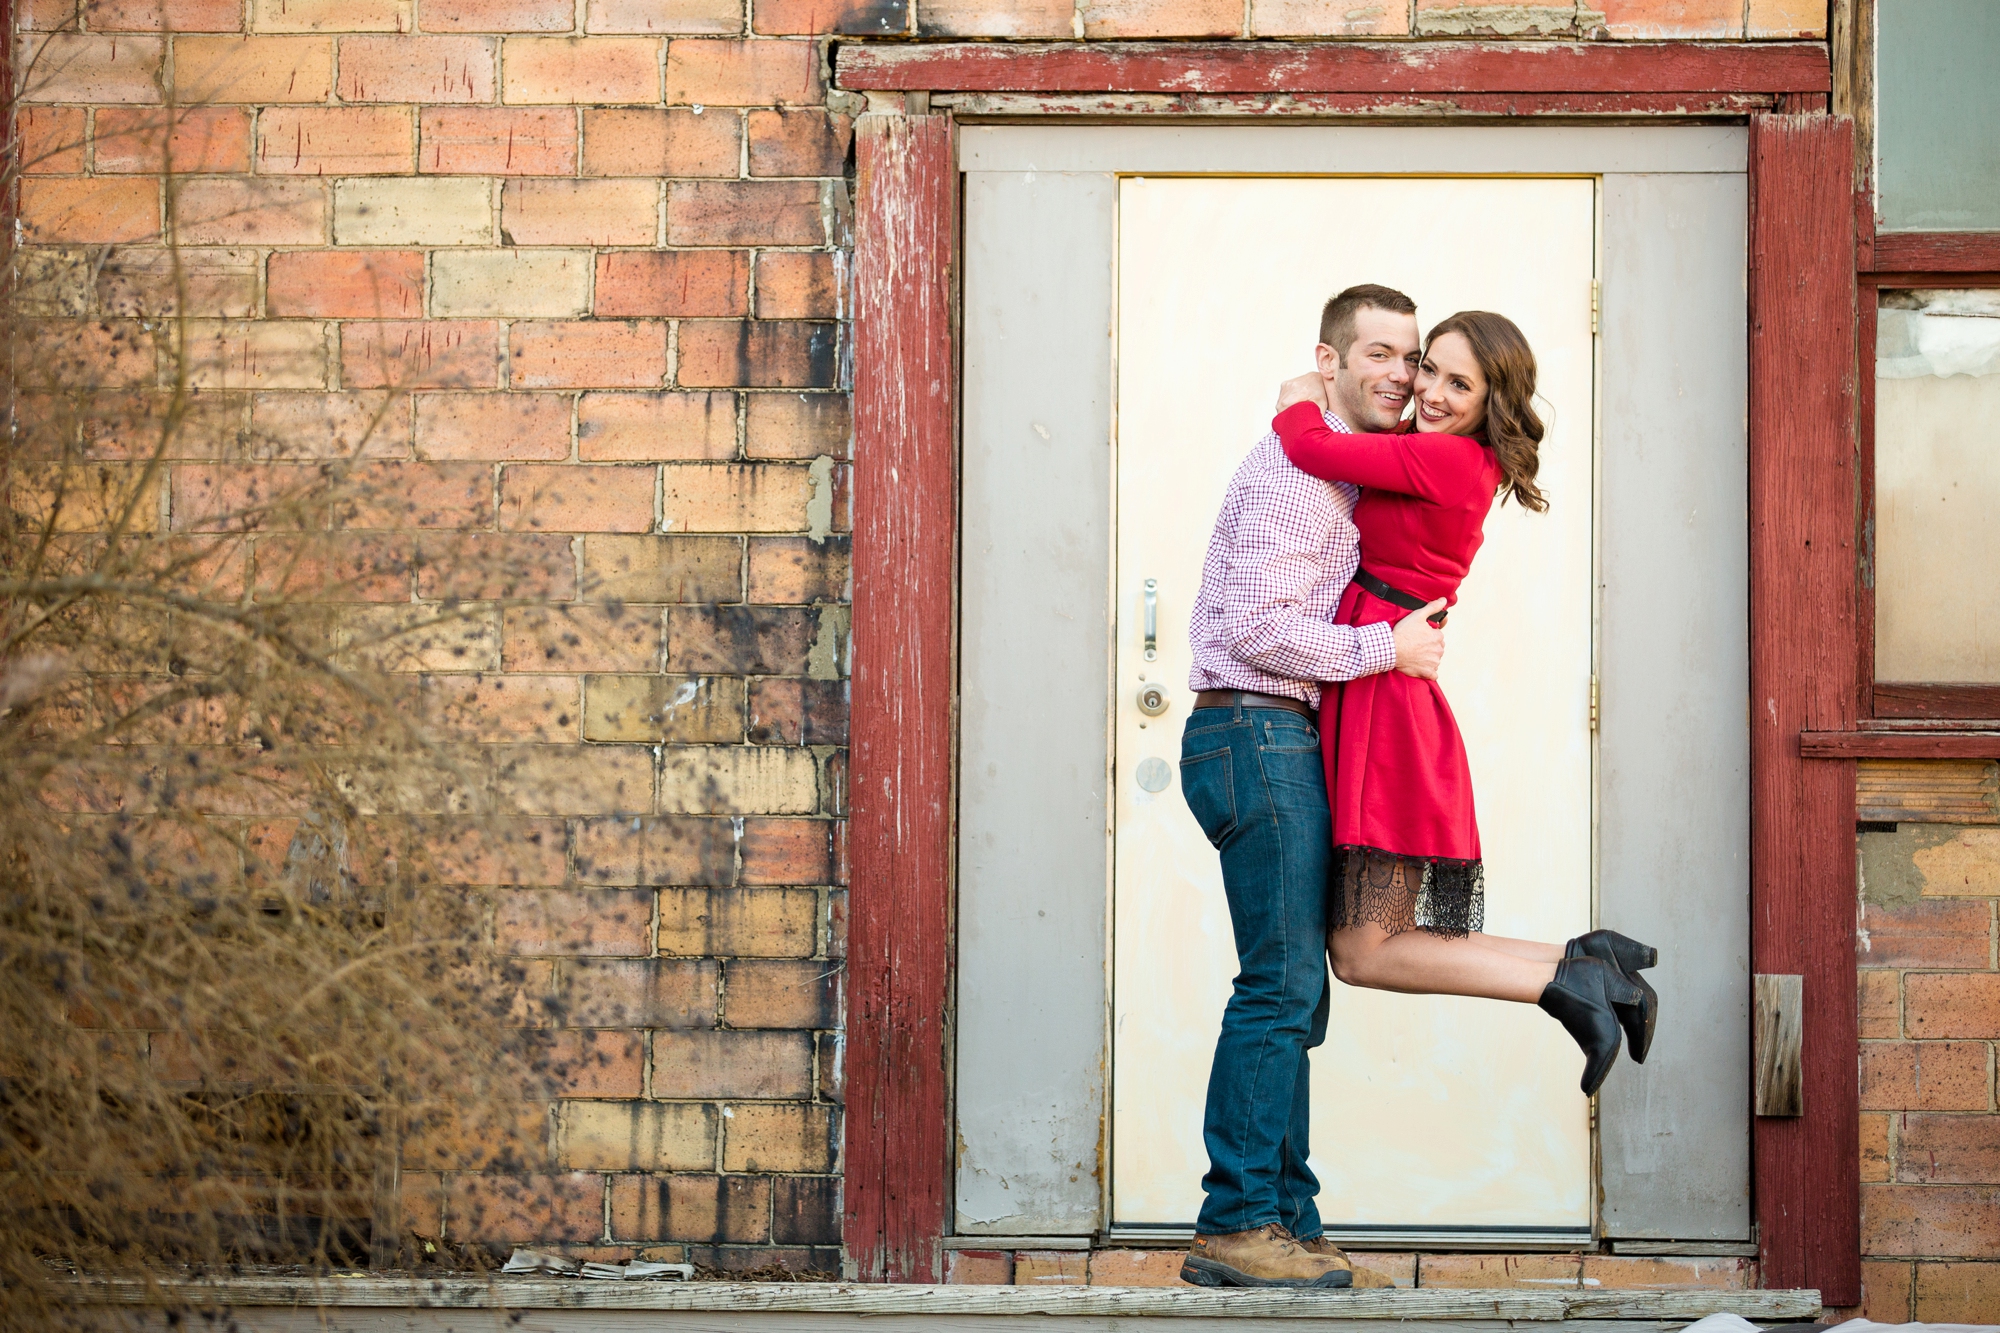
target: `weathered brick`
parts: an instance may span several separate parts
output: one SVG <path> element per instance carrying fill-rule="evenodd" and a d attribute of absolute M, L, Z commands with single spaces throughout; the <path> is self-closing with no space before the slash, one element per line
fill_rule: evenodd
<path fill-rule="evenodd" d="M 1887 969 L 1865 969 L 1859 972 L 1858 1001 L 1858 1034 L 1861 1039 L 1889 1039 L 1901 1036 L 1900 972 Z"/>
<path fill-rule="evenodd" d="M 451 1236 L 495 1242 L 597 1241 L 603 1234 L 604 1183 L 601 1175 L 581 1173 L 517 1176 L 488 1173 L 463 1173 L 452 1176 L 448 1184 L 447 1223 Z"/>
<path fill-rule="evenodd" d="M 184 371 L 191 386 L 201 389 L 322 389 L 330 386 L 326 328 L 315 321 L 278 321 L 190 320 L 183 324 Z"/>
<path fill-rule="evenodd" d="M 1605 30 L 1614 38 L 1651 40 L 1685 38 L 1730 38 L 1743 36 L 1744 7 L 1736 0 L 1602 0 Z"/>
<path fill-rule="evenodd" d="M 653 1045 L 652 1096 L 663 1099 L 749 1098 L 806 1100 L 811 1097 L 813 1049 L 810 1032 L 760 1032 L 690 1031 L 656 1034 Z"/>
<path fill-rule="evenodd" d="M 1925 1323 L 1991 1324 L 2000 1312 L 2000 1263 L 1920 1263 L 1915 1266 L 1915 1320 Z"/>
<path fill-rule="evenodd" d="M 364 465 L 354 473 L 355 485 L 338 495 L 329 516 L 334 527 L 397 530 L 412 528 L 490 528 L 493 512 L 491 469 L 481 462 L 383 461 Z"/>
<path fill-rule="evenodd" d="M 503 613 L 503 666 L 510 671 L 648 672 L 657 669 L 660 650 L 659 608 L 616 603 L 606 605 L 578 604 L 508 607 Z"/>
<path fill-rule="evenodd" d="M 756 314 L 763 319 L 789 319 L 838 318 L 847 314 L 844 301 L 844 264 L 841 256 L 827 252 L 801 252 L 765 251 L 758 256 L 756 276 Z"/>
<path fill-rule="evenodd" d="M 900 35 L 908 30 L 911 0 L 759 0 L 754 9 L 753 30 L 758 34 L 781 35 L 815 35 L 823 33 L 845 35 Z"/>
<path fill-rule="evenodd" d="M 662 1177 L 621 1176 L 613 1179 L 612 1234 L 642 1240 L 669 1240 L 761 1244 L 769 1239 L 772 1179 L 767 1177 L 679 1174 Z"/>
<path fill-rule="evenodd" d="M 1812 38 L 1827 36 L 1828 8 L 1815 0 L 1749 0 L 1747 36 L 1753 39 L 1792 38 Z"/>
<path fill-rule="evenodd" d="M 783 463 L 667 463 L 663 469 L 662 528 L 676 532 L 797 532 L 809 527 L 808 512 L 826 481 L 814 478 L 810 467 Z"/>
<path fill-rule="evenodd" d="M 1889 1042 L 1865 1041 L 1860 1044 L 1860 1107 L 1867 1110 L 1990 1110 L 1993 1078 L 1984 1042 Z"/>
<path fill-rule="evenodd" d="M 404 1169 L 398 1176 L 400 1225 L 404 1231 L 425 1235 L 442 1235 L 445 1230 L 444 1175 Z"/>
<path fill-rule="evenodd" d="M 2000 1038 L 2000 973 L 1987 972 L 1968 974 L 1906 974 L 1904 983 L 1906 1031 L 1911 1038 Z"/>
<path fill-rule="evenodd" d="M 848 687 L 847 681 L 765 677 L 750 682 L 748 740 L 756 744 L 844 745 L 847 741 Z"/>
<path fill-rule="evenodd" d="M 853 135 L 852 118 L 815 109 L 762 109 L 747 113 L 750 175 L 764 177 L 825 177 L 845 175 Z"/>
<path fill-rule="evenodd" d="M 561 820 L 517 820 L 500 823 L 483 818 L 460 825 L 440 823 L 427 828 L 421 847 L 413 849 L 422 873 L 443 884 L 519 886 L 562 884 L 567 866 L 567 835 Z M 552 964 L 519 964 L 544 978 L 539 991 L 545 994 L 553 988 Z"/>
<path fill-rule="evenodd" d="M 581 682 L 576 676 L 498 675 L 438 675 L 422 682 L 423 716 L 459 738 L 477 741 L 577 741 L 581 739 Z"/>
<path fill-rule="evenodd" d="M 507 181 L 503 187 L 502 238 L 509 245 L 650 245 L 657 239 L 659 225 L 659 188 L 655 181 L 643 179 L 559 180 L 517 179 Z"/>
<path fill-rule="evenodd" d="M 1551 1287 L 1562 1285 L 1581 1285 L 1582 1256 L 1578 1254 L 1513 1255 L 1463 1254 L 1421 1254 L 1419 1258 L 1419 1285 L 1423 1287 L 1491 1289 L 1526 1286 Z"/>
<path fill-rule="evenodd" d="M 780 1244 L 817 1245 L 838 1245 L 841 1239 L 841 1180 L 836 1176 L 783 1176 L 773 1180 L 773 1216 L 772 1239 Z"/>
<path fill-rule="evenodd" d="M 1475 0 L 1416 0 L 1414 19 L 1419 36 L 1500 36 L 1504 37 L 1577 36 L 1580 22 L 1591 20 L 1589 10 L 1580 15 L 1578 7 L 1547 3 L 1505 7 Z M 1365 22 L 1388 19 L 1373 6 L 1350 11 Z M 1339 11 L 1328 10 L 1320 21 L 1338 20 Z M 1289 8 L 1296 8 L 1299 0 L 1279 0 Z M 1310 13 L 1300 16 L 1306 22 L 1312 22 Z M 1407 13 L 1398 16 L 1407 27 Z M 1257 20 L 1257 11 L 1253 7 L 1253 25 Z"/>
<path fill-rule="evenodd" d="M 1920 901 L 1892 906 L 1865 903 L 1857 937 L 1858 962 L 1864 967 L 1988 968 L 1992 960 L 1991 905 L 1980 901 Z"/>
<path fill-rule="evenodd" d="M 161 231 L 159 182 L 149 179 L 59 178 L 26 178 L 19 185 L 19 216 L 24 236 L 29 242 L 120 243 L 153 238 Z"/>
<path fill-rule="evenodd" d="M 817 950 L 818 890 L 807 888 L 686 887 L 662 889 L 659 904 L 658 948 L 662 955 L 697 957 L 753 957 L 808 958 Z"/>
<path fill-rule="evenodd" d="M 592 597 L 655 603 L 733 602 L 742 600 L 741 540 L 733 537 L 631 536 L 594 534 L 585 539 L 583 568 L 586 592 Z"/>
<path fill-rule="evenodd" d="M 1184 1286 L 1178 1274 L 1185 1259 L 1184 1252 L 1173 1250 L 1134 1250 L 1107 1249 L 1090 1252 L 1088 1277 L 1090 1285 L 1130 1287 Z M 1350 1254 L 1350 1259 L 1358 1266 L 1364 1257 L 1361 1253 Z"/>
<path fill-rule="evenodd" d="M 1334 37 L 1376 35 L 1406 35 L 1409 30 L 1408 6 L 1388 0 L 1366 0 L 1362 3 L 1329 5 L 1317 0 L 1252 0 L 1250 11 L 1250 34 L 1259 38 Z M 1496 17 L 1505 17 L 1508 11 L 1495 6 Z"/>
<path fill-rule="evenodd" d="M 1088 1284 L 1089 1250 L 1022 1250 L 1015 1253 L 1013 1269 L 1013 1285 L 1030 1286 L 1082 1286 Z"/>
<path fill-rule="evenodd" d="M 1715 1289 L 1744 1290 L 1756 1287 L 1756 1262 L 1746 1258 L 1704 1258 L 1607 1255 L 1586 1253 L 1582 1257 L 1582 1285 L 1607 1289 L 1650 1290 Z"/>
<path fill-rule="evenodd" d="M 815 246 L 825 241 L 820 185 L 813 181 L 674 181 L 668 187 L 667 218 L 669 244 L 711 246 L 734 245 Z"/>
<path fill-rule="evenodd" d="M 248 441 L 250 456 L 260 459 L 407 458 L 410 448 L 410 401 L 407 395 L 360 391 L 341 393 L 282 392 L 259 394 L 253 398 Z M 435 663 L 422 669 L 479 669 L 479 663 L 463 661 Z"/>
<path fill-rule="evenodd" d="M 1883 1261 L 1864 1259 L 1861 1265 L 1862 1294 L 1861 1317 L 1880 1323 L 1901 1324 L 1913 1318 L 1912 1311 L 1914 1290 L 1913 1265 L 1908 1261 Z"/>
<path fill-rule="evenodd" d="M 665 323 L 638 321 L 585 321 L 581 322 L 515 323 L 509 333 L 509 363 L 511 386 L 517 388 L 655 388 L 665 379 L 667 367 Z"/>
<path fill-rule="evenodd" d="M 251 0 L 251 26 L 254 31 L 272 33 L 333 32 L 383 32 L 406 33 L 414 28 L 414 0 Z"/>
<path fill-rule="evenodd" d="M 416 450 L 420 457 L 439 459 L 563 459 L 569 454 L 571 403 L 568 395 L 545 393 L 444 393 L 415 395 Z"/>
<path fill-rule="evenodd" d="M 176 33 L 240 31 L 243 19 L 239 0 L 88 0 L 84 7 L 92 32 L 155 32 L 168 31 Z"/>
<path fill-rule="evenodd" d="M 516 176 L 572 174 L 576 168 L 579 145 L 575 111 L 567 108 L 425 107 L 419 111 L 419 170 L 429 173 Z"/>
<path fill-rule="evenodd" d="M 97 109 L 91 147 L 94 170 L 101 174 L 136 173 L 241 173 L 250 171 L 251 118 L 248 109 L 234 107 L 190 107 L 171 110 L 106 107 Z M 81 144 L 80 132 L 72 142 Z M 23 111 L 24 121 L 33 110 Z"/>
<path fill-rule="evenodd" d="M 505 39 L 503 101 L 509 104 L 603 105 L 658 102 L 660 95 L 659 41 L 645 38 L 510 37 Z"/>
<path fill-rule="evenodd" d="M 10 477 L 12 503 L 32 522 L 59 532 L 104 532 L 130 507 L 140 531 L 151 530 L 157 522 L 159 479 L 147 480 L 140 468 L 129 465 L 96 465 L 30 464 L 15 466 Z M 201 529 L 175 521 L 176 530 L 220 530 L 220 523 Z"/>
<path fill-rule="evenodd" d="M 423 30 L 445 32 L 566 32 L 574 26 L 574 0 L 425 0 L 420 17 Z"/>
<path fill-rule="evenodd" d="M 2000 1184 L 2000 1116 L 1980 1115 L 1907 1114 L 1896 1117 L 1897 1157 L 1895 1179 L 1910 1184 Z"/>
<path fill-rule="evenodd" d="M 678 330 L 677 382 L 690 387 L 723 387 L 831 388 L 837 383 L 839 373 L 840 325 L 829 323 L 742 321 L 685 321 Z"/>
<path fill-rule="evenodd" d="M 361 660 L 395 672 L 499 670 L 499 625 L 497 608 L 463 605 L 447 611 L 429 607 L 364 605 L 339 608 L 330 618 L 334 645 L 346 661 Z M 555 848 L 555 879 L 525 880 L 521 882 L 552 883 L 562 878 L 563 846 L 559 828 Z"/>
<path fill-rule="evenodd" d="M 504 529 L 585 532 L 644 532 L 653 528 L 655 473 L 651 467 L 608 465 L 532 465 L 510 466 L 503 472 L 500 491 L 501 525 Z"/>
<path fill-rule="evenodd" d="M 586 108 L 583 112 L 583 175 L 592 176 L 690 177 L 695 176 L 736 177 L 739 173 L 742 131 L 740 117 L 732 111 L 710 109 Z"/>
<path fill-rule="evenodd" d="M 819 1105 L 738 1103 L 729 1107 L 723 1122 L 723 1170 L 728 1171 L 766 1172 L 825 1172 L 832 1168 L 835 1148 L 833 1108 Z"/>
<path fill-rule="evenodd" d="M 20 147 L 20 170 L 25 175 L 48 174 L 81 174 L 85 168 L 86 132 L 84 107 L 23 106 L 16 110 L 16 131 Z M 106 116 L 135 118 L 144 117 L 150 124 L 160 119 L 157 112 L 137 112 L 116 108 L 106 108 L 99 111 L 100 124 Z M 99 170 L 116 170 L 116 166 L 107 164 Z"/>
<path fill-rule="evenodd" d="M 754 538 L 749 543 L 746 600 L 755 603 L 801 604 L 848 601 L 851 596 L 851 538 L 831 535 L 819 543 L 804 537 Z"/>
<path fill-rule="evenodd" d="M 812 41 L 692 39 L 675 38 L 668 43 L 665 100 L 671 104 L 697 104 L 709 106 L 813 105 L 822 99 L 818 47 Z"/>
<path fill-rule="evenodd" d="M 570 1167 L 611 1171 L 696 1171 L 712 1167 L 719 1116 L 713 1105 L 572 1101 L 558 1107 L 554 1142 L 558 1162 Z"/>
<path fill-rule="evenodd" d="M 588 309 L 591 266 L 589 252 L 581 250 L 498 250 L 438 251 L 432 262 L 431 314 L 440 317 L 565 317 L 583 314 Z"/>
<path fill-rule="evenodd" d="M 711 961 L 644 959 L 580 959 L 563 962 L 557 997 L 567 1021 L 573 1024 L 675 1030 L 714 1028 L 716 1022 L 720 966 Z"/>
<path fill-rule="evenodd" d="M 656 316 L 722 316 L 747 314 L 749 255 L 741 251 L 694 250 L 686 251 L 621 251 L 597 256 L 596 314 L 613 317 Z M 734 444 L 733 411 L 729 441 Z"/>
<path fill-rule="evenodd" d="M 585 30 L 593 34 L 619 34 L 736 35 L 743 30 L 743 6 L 736 0 L 678 0 L 664 6 L 656 0 L 589 0 L 586 9 Z"/>
<path fill-rule="evenodd" d="M 39 387 L 54 387 L 50 380 L 59 377 L 61 390 L 69 393 L 80 387 L 128 387 L 154 384 L 158 377 L 158 337 L 136 320 L 62 321 L 45 321 L 23 327 L 23 335 L 34 338 L 39 352 L 30 365 L 17 368 L 16 374 Z"/>
<path fill-rule="evenodd" d="M 33 73 L 19 94 L 24 103 L 152 104 L 161 102 L 165 43 L 157 37 L 64 32 L 40 37 L 23 37 L 19 43 L 19 69 Z"/>
<path fill-rule="evenodd" d="M 267 300 L 270 316 L 419 319 L 423 314 L 424 258 L 418 250 L 384 251 L 290 251 L 271 254 L 267 271 Z"/>
<path fill-rule="evenodd" d="M 331 38 L 270 36 L 238 37 L 183 37 L 174 42 L 174 86 L 177 99 L 183 106 L 210 103 L 258 104 L 323 102 L 330 97 L 333 85 L 334 45 Z"/>
<path fill-rule="evenodd" d="M 670 607 L 667 616 L 667 669 L 696 674 L 716 672 L 728 674 L 802 674 L 820 629 L 816 613 L 800 609 L 718 606 L 714 607 Z"/>
<path fill-rule="evenodd" d="M 1014 1253 L 1008 1250 L 953 1250 L 946 1252 L 946 1283 L 958 1285 L 1011 1285 L 1013 1281 Z"/>
<path fill-rule="evenodd" d="M 175 181 L 177 238 L 182 244 L 323 245 L 326 241 L 328 212 L 325 186 L 317 181 L 193 177 Z"/>
<path fill-rule="evenodd" d="M 260 175 L 354 176 L 406 173 L 414 167 L 414 119 L 409 107 L 292 107 L 270 107 L 260 115 L 256 141 L 256 168 Z"/>
<path fill-rule="evenodd" d="M 557 1029 L 539 1033 L 529 1050 L 532 1066 L 550 1096 L 558 1098 L 637 1098 L 644 1092 L 645 1040 L 636 1031 Z"/>
<path fill-rule="evenodd" d="M 578 404 L 578 457 L 585 460 L 728 459 L 736 453 L 736 396 L 727 392 L 583 393 Z M 609 256 L 601 256 L 597 293 L 601 308 L 605 292 L 602 261 Z M 719 599 L 674 597 L 657 600 L 714 600 Z M 734 595 L 720 600 L 738 600 Z"/>
<path fill-rule="evenodd" d="M 2000 827 L 1969 827 L 1956 829 L 1952 836 L 1934 845 L 1918 849 L 1912 857 L 1921 879 L 1921 891 L 1925 897 L 1988 897 L 2000 895 Z"/>
<path fill-rule="evenodd" d="M 1167 37 L 1233 38 L 1241 34 L 1244 7 L 1230 0 L 1084 0 L 1079 9 L 1086 39 L 1129 39 Z"/>
<path fill-rule="evenodd" d="M 627 885 L 726 885 L 734 882 L 737 837 L 731 820 L 684 817 L 589 822 L 577 827 L 576 856 L 578 877 L 590 882 Z"/>
<path fill-rule="evenodd" d="M 1082 34 L 1074 30 L 1075 0 L 1011 0 L 1007 5 L 995 5 L 989 0 L 920 0 L 917 14 L 919 30 L 923 35 L 945 37 L 1048 38 L 1068 39 Z"/>
<path fill-rule="evenodd" d="M 510 1105 L 470 1105 L 448 1102 L 435 1102 L 411 1109 L 401 1153 L 405 1164 L 440 1169 L 476 1169 L 515 1174 L 547 1166 L 551 1108 L 546 1102 L 523 1101 Z"/>
<path fill-rule="evenodd" d="M 323 602 L 362 601 L 408 603 L 410 587 L 411 542 L 403 536 L 345 534 L 298 539 L 261 538 L 257 546 L 257 591 L 264 596 L 279 593 Z"/>
<path fill-rule="evenodd" d="M 418 596 L 428 600 L 465 600 L 530 599 L 564 601 L 576 596 L 575 566 L 571 540 L 566 536 L 521 534 L 454 534 L 422 537 L 416 551 Z"/>
<path fill-rule="evenodd" d="M 644 890 L 594 888 L 574 890 L 530 889 L 502 891 L 498 896 L 495 911 L 496 942 L 503 951 L 516 954 L 627 957 L 649 955 L 653 894 Z"/>
<path fill-rule="evenodd" d="M 257 315 L 256 285 L 263 254 L 255 248 L 204 249 L 121 247 L 105 255 L 98 270 L 96 285 L 99 311 L 115 317 L 158 317 L 179 314 L 245 319 Z M 197 423 L 184 419 L 168 445 L 184 452 L 218 448 L 217 436 L 199 438 L 193 428 Z"/>
<path fill-rule="evenodd" d="M 843 968 L 838 963 L 820 960 L 732 960 L 725 967 L 723 1013 L 726 1026 L 741 1029 L 833 1029 L 841 1025 Z"/>
<path fill-rule="evenodd" d="M 684 743 L 737 743 L 743 737 L 743 681 L 733 677 L 681 677 L 648 674 L 635 676 L 595 675 L 586 678 L 585 739 L 597 741 L 660 741 Z"/>
<path fill-rule="evenodd" d="M 348 388 L 465 388 L 494 386 L 499 372 L 498 326 L 489 321 L 383 321 L 343 325 L 341 333 L 342 382 Z"/>
<path fill-rule="evenodd" d="M 495 39 L 469 36 L 421 36 L 405 34 L 393 37 L 346 37 L 339 43 L 339 95 L 342 101 L 427 104 L 492 102 L 494 96 L 497 52 Z"/>
<path fill-rule="evenodd" d="M 419 177 L 414 178 L 338 180 L 335 184 L 335 242 L 340 245 L 490 246 L 496 243 L 490 184 L 482 179 Z"/>
<path fill-rule="evenodd" d="M 642 747 L 614 746 L 516 745 L 490 748 L 494 794 L 503 807 L 523 815 L 623 815 L 650 809 L 654 768 L 652 753 Z"/>
<path fill-rule="evenodd" d="M 1890 1123 L 1892 1118 L 1888 1113 L 1865 1112 L 1859 1116 L 1859 1151 L 1860 1179 L 1867 1182 L 1887 1182 L 1893 1176 L 1890 1140 Z"/>
<path fill-rule="evenodd" d="M 812 458 L 823 454 L 842 459 L 848 456 L 851 437 L 850 399 L 844 394 L 769 393 L 748 395 L 746 402 L 746 452 L 752 457 L 789 458 Z"/>
<path fill-rule="evenodd" d="M 1861 1225 L 1862 1253 L 1873 1256 L 1949 1256 L 1969 1258 L 2000 1258 L 2000 1186 L 1863 1185 L 1861 1191 Z"/>

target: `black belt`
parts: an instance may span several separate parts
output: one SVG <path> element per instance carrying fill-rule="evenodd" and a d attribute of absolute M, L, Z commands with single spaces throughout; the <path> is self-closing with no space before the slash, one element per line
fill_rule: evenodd
<path fill-rule="evenodd" d="M 1428 604 L 1428 600 L 1396 588 L 1364 569 L 1357 569 L 1352 581 L 1373 596 L 1412 611 L 1420 610 Z M 1447 608 L 1427 618 L 1433 626 L 1443 626 L 1449 613 Z"/>

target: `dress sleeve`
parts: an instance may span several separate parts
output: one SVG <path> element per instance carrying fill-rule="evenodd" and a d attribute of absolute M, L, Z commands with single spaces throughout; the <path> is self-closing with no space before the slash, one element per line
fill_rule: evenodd
<path fill-rule="evenodd" d="M 1273 427 L 1289 460 L 1299 469 L 1323 480 L 1348 482 L 1370 488 L 1411 495 L 1444 505 L 1463 499 L 1469 486 L 1478 480 L 1480 447 L 1472 440 L 1454 436 L 1429 436 L 1422 439 L 1406 434 L 1345 434 L 1328 429 L 1318 405 L 1305 401 L 1288 407 L 1274 418 Z M 1470 448 L 1439 448 L 1447 440 Z"/>

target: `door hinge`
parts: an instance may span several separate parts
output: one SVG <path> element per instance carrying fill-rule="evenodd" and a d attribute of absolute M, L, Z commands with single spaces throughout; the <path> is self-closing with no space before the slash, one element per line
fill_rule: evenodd
<path fill-rule="evenodd" d="M 1589 729 L 1592 734 L 1597 732 L 1599 725 L 1599 691 L 1597 678 L 1593 675 L 1589 681 L 1588 704 L 1588 719 Z"/>
<path fill-rule="evenodd" d="M 1590 330 L 1592 335 L 1596 337 L 1600 330 L 1602 286 L 1601 281 L 1593 280 L 1591 284 L 1590 307 Z"/>

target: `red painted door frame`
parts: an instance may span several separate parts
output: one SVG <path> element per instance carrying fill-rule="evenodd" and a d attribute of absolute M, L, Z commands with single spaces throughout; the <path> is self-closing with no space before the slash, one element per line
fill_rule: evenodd
<path fill-rule="evenodd" d="M 948 116 L 864 116 L 857 136 L 854 649 L 850 983 L 845 1146 L 846 1250 L 865 1280 L 938 1281 L 948 1214 L 955 619 L 957 178 Z M 1829 1306 L 1859 1303 L 1852 763 L 1805 759 L 1799 733 L 1852 727 L 1853 508 L 1855 276 L 1850 124 L 1829 116 L 1751 116 L 1750 426 L 1753 952 L 1755 969 L 1806 975 L 1805 1116 L 1755 1122 L 1752 1157 L 1765 1286 L 1817 1286 Z M 839 86 L 883 92 L 1073 95 L 1162 93 L 1209 102 L 1283 97 L 1327 111 L 1425 106 L 1504 115 L 1742 111 L 1824 105 L 1831 78 L 1824 44 L 1256 44 L 842 45 L 835 54 Z"/>

